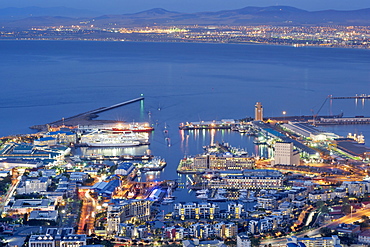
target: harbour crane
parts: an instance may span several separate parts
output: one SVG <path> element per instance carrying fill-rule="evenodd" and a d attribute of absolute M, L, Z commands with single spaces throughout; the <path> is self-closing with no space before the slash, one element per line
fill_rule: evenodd
<path fill-rule="evenodd" d="M 333 96 L 332 95 L 328 95 L 325 99 L 324 101 L 316 113 L 317 114 L 315 114 L 313 109 L 311 109 L 313 116 L 313 125 L 315 125 L 316 118 L 327 101 L 329 99 Z"/>

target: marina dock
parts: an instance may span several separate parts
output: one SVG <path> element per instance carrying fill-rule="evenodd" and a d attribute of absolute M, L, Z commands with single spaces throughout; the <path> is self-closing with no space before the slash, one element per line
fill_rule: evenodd
<path fill-rule="evenodd" d="M 112 156 L 95 155 L 92 155 L 88 156 L 83 156 L 79 158 L 83 161 L 95 161 L 99 160 L 122 161 L 137 161 L 152 160 L 154 156 L 152 155 L 130 155 Z"/>

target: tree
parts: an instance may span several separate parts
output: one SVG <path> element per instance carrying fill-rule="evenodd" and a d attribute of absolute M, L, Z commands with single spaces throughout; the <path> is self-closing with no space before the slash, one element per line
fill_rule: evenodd
<path fill-rule="evenodd" d="M 260 238 L 251 237 L 250 239 L 252 246 L 257 247 L 259 247 L 261 242 Z"/>
<path fill-rule="evenodd" d="M 324 227 L 320 229 L 320 234 L 324 237 L 328 237 L 332 235 L 332 231 L 331 229 L 327 227 Z"/>
<path fill-rule="evenodd" d="M 351 206 L 348 204 L 346 204 L 342 206 L 341 211 L 342 213 L 346 214 L 350 214 L 351 212 Z"/>
<path fill-rule="evenodd" d="M 225 240 L 225 245 L 230 246 L 236 246 L 236 241 L 233 239 L 229 238 Z"/>
<path fill-rule="evenodd" d="M 324 204 L 321 208 L 321 212 L 323 213 L 327 213 L 325 214 L 329 213 L 329 208 L 325 205 Z"/>

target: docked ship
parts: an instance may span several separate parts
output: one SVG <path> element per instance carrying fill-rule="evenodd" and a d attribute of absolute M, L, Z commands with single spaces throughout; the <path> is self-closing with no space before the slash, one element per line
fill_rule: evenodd
<path fill-rule="evenodd" d="M 135 133 L 131 131 L 127 131 L 119 133 L 113 133 L 109 131 L 96 130 L 88 134 L 81 136 L 80 143 L 85 144 L 88 146 L 97 147 L 123 147 L 136 146 L 144 144 L 148 144 L 148 140 L 149 138 L 147 133 Z"/>
<path fill-rule="evenodd" d="M 139 123 L 137 124 L 122 125 L 116 126 L 118 127 L 104 129 L 104 131 L 108 131 L 116 133 L 120 133 L 128 131 L 131 131 L 136 133 L 139 132 L 146 132 L 148 133 L 153 131 L 155 129 L 147 124 L 139 124 Z"/>

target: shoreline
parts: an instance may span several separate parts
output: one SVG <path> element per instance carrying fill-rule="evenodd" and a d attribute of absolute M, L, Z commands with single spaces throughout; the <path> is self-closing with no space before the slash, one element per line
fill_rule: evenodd
<path fill-rule="evenodd" d="M 216 42 L 188 40 L 165 40 L 161 41 L 153 40 L 135 40 L 113 39 L 81 39 L 77 38 L 71 39 L 67 39 L 59 38 L 61 39 L 47 38 L 38 39 L 36 38 L 12 38 L 8 39 L 0 38 L 0 42 L 11 41 L 37 41 L 60 42 L 115 42 L 138 43 L 182 43 L 207 44 L 230 45 L 253 45 L 268 46 L 272 46 L 298 48 L 320 48 L 341 49 L 370 50 L 370 47 L 362 47 L 352 46 L 354 47 L 342 46 L 323 45 L 307 44 L 304 45 L 300 44 L 286 44 L 254 42 Z"/>

